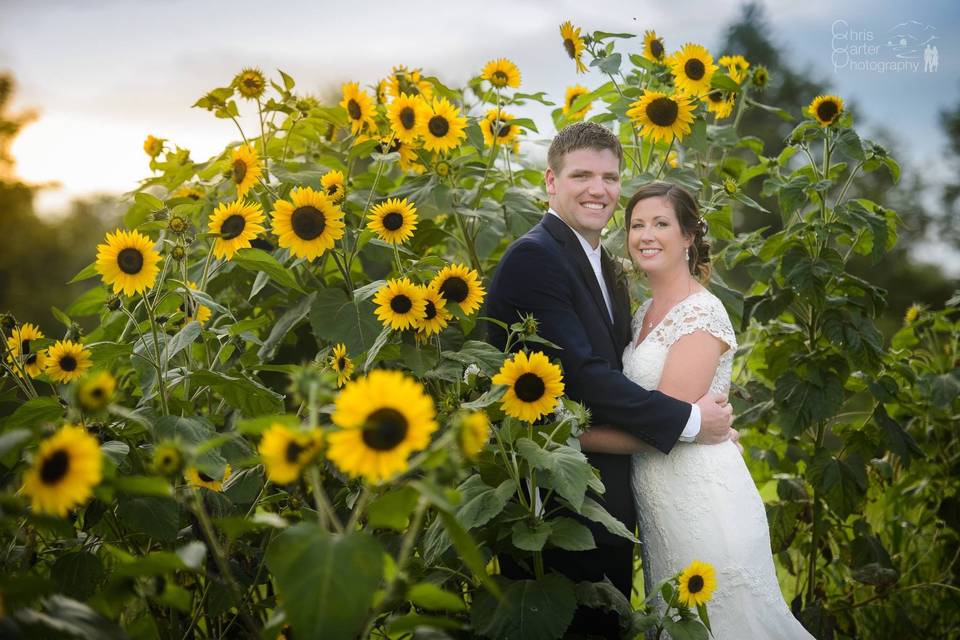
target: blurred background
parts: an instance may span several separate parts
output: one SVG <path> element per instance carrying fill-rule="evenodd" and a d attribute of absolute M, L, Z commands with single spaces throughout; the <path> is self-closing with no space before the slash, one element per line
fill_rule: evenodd
<path fill-rule="evenodd" d="M 107 0 L 82 2 L 3 0 L 0 27 L 0 310 L 40 325 L 50 336 L 60 333 L 50 307 L 65 308 L 96 280 L 71 286 L 64 284 L 92 260 L 105 231 L 116 227 L 140 181 L 151 174 L 143 143 L 148 133 L 188 150 L 196 161 L 207 158 L 238 137 L 233 123 L 190 106 L 212 88 L 224 86 L 244 67 L 257 67 L 276 80 L 278 67 L 298 80 L 297 91 L 315 95 L 328 105 L 339 101 L 341 83 L 352 80 L 372 86 L 396 65 L 416 67 L 450 85 L 464 85 L 490 58 L 507 57 L 521 67 L 523 92 L 545 91 L 559 106 L 567 86 L 581 84 L 593 89 L 605 80 L 598 72 L 578 76 L 562 46 L 558 25 L 568 19 L 584 30 L 635 33 L 655 28 L 671 53 L 688 41 L 705 45 L 715 57 L 736 53 L 770 69 L 771 81 L 761 102 L 785 108 L 797 117 L 814 96 L 828 91 L 842 97 L 863 135 L 882 143 L 902 165 L 902 178 L 895 186 L 882 170 L 859 179 L 854 188 L 898 212 L 904 223 L 896 252 L 869 272 L 869 280 L 889 291 L 889 308 L 881 326 L 889 335 L 913 302 L 940 309 L 960 280 L 960 3 L 938 0 L 910 6 L 895 2 L 693 0 L 681 3 L 630 2 L 520 2 L 489 0 L 479 3 L 428 2 L 419 0 L 285 3 Z M 767 113 L 750 110 L 741 125 L 741 133 L 762 138 L 767 156 L 776 155 L 793 125 Z M 532 103 L 522 115 L 535 119 L 541 138 L 524 142 L 530 159 L 542 158 L 554 130 L 548 108 Z M 779 224 L 779 217 L 738 210 L 737 232 Z M 242 104 L 244 129 L 256 130 L 256 114 Z M 640 52 L 639 37 L 619 42 L 618 51 Z"/>

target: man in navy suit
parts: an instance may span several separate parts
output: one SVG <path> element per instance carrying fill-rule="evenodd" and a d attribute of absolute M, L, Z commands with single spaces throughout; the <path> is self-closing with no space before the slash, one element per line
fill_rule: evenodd
<path fill-rule="evenodd" d="M 621 356 L 632 335 L 628 291 L 619 270 L 600 244 L 601 233 L 618 206 L 623 150 L 615 134 L 597 123 L 581 122 L 567 127 L 556 136 L 549 150 L 545 179 L 550 209 L 539 224 L 509 247 L 500 262 L 489 289 L 486 315 L 510 324 L 529 312 L 537 318 L 540 335 L 562 349 L 545 351 L 562 363 L 566 395 L 589 407 L 594 422 L 622 429 L 667 454 L 680 439 L 714 444 L 731 438 L 732 413 L 724 397 L 710 394 L 693 405 L 641 387 L 623 376 Z M 578 553 L 554 549 L 545 552 L 546 565 L 575 581 L 601 581 L 606 576 L 629 600 L 632 586 L 632 543 L 589 521 L 598 548 Z M 631 492 L 629 455 L 585 452 L 589 462 L 600 471 L 606 491 L 601 501 L 609 512 L 633 531 L 637 521 Z M 605 637 L 618 637 L 616 616 L 580 608 L 570 631 Z M 489 323 L 490 342 L 502 348 L 507 338 L 503 328 Z M 521 578 L 522 570 L 508 562 L 504 574 Z"/>

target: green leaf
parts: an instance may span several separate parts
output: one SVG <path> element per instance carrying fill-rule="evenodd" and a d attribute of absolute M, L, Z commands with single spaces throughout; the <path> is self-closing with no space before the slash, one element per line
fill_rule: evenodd
<path fill-rule="evenodd" d="M 204 417 L 196 417 L 162 416 L 155 425 L 155 434 L 158 441 L 166 440 L 177 441 L 192 445 L 199 445 L 216 436 L 216 432 L 212 424 Z"/>
<path fill-rule="evenodd" d="M 118 475 L 113 480 L 112 484 L 119 492 L 132 495 L 168 497 L 173 495 L 172 489 L 167 481 L 163 478 L 155 476 L 134 476 Z"/>
<path fill-rule="evenodd" d="M 109 299 L 110 295 L 109 291 L 103 287 L 98 286 L 89 289 L 77 298 L 67 309 L 67 313 L 74 316 L 88 316 L 98 314 L 105 306 L 106 301 Z"/>
<path fill-rule="evenodd" d="M 592 36 L 595 41 L 600 42 L 606 39 L 627 39 L 636 37 L 636 34 L 626 33 L 618 33 L 599 31 L 594 31 Z"/>
<path fill-rule="evenodd" d="M 595 549 L 596 545 L 593 535 L 589 528 L 583 524 L 571 518 L 565 517 L 558 517 L 550 520 L 551 528 L 548 542 L 555 547 L 572 551 L 582 551 Z"/>
<path fill-rule="evenodd" d="M 84 600 L 95 594 L 98 586 L 105 576 L 103 564 L 95 554 L 85 551 L 63 553 L 54 563 L 51 568 L 51 576 L 66 595 L 80 600 Z"/>
<path fill-rule="evenodd" d="M 367 525 L 370 529 L 387 528 L 402 532 L 406 530 L 410 517 L 417 503 L 419 496 L 415 489 L 407 485 L 379 496 L 368 506 L 366 514 L 367 518 Z"/>
<path fill-rule="evenodd" d="M 72 284 L 98 276 L 99 274 L 96 268 L 96 262 L 93 262 L 85 267 L 66 283 L 68 284 Z"/>
<path fill-rule="evenodd" d="M 531 523 L 525 519 L 515 522 L 511 530 L 512 536 L 512 542 L 516 548 L 526 551 L 541 551 L 546 543 L 552 531 L 551 523 L 542 521 Z"/>
<path fill-rule="evenodd" d="M 164 209 L 165 205 L 162 200 L 146 192 L 138 192 L 134 194 L 134 201 L 138 204 L 147 208 L 152 211 Z"/>
<path fill-rule="evenodd" d="M 882 403 L 878 403 L 873 414 L 873 419 L 882 429 L 885 442 L 890 450 L 902 459 L 904 466 L 908 466 L 913 457 L 923 458 L 923 452 L 914 439 L 897 421 L 890 417 Z"/>
<path fill-rule="evenodd" d="M 836 149 L 842 154 L 848 158 L 861 161 L 865 160 L 865 155 L 862 143 L 856 132 L 852 129 L 844 129 L 836 139 L 835 142 Z"/>
<path fill-rule="evenodd" d="M 319 342 L 329 344 L 344 343 L 349 354 L 359 354 L 367 352 L 381 332 L 383 327 L 376 317 L 374 306 L 369 300 L 353 301 L 348 299 L 345 293 L 338 289 L 325 289 L 318 291 L 310 312 L 310 321 L 313 332 Z"/>
<path fill-rule="evenodd" d="M 11 467 L 14 461 L 6 462 L 5 457 L 11 452 L 16 451 L 19 453 L 22 444 L 30 440 L 32 433 L 29 429 L 18 428 L 12 429 L 0 435 L 0 460 L 4 460 L 5 466 Z"/>
<path fill-rule="evenodd" d="M 411 586 L 406 597 L 414 604 L 419 607 L 430 610 L 465 611 L 467 606 L 458 595 L 444 590 L 440 587 L 432 583 L 421 583 Z"/>
<path fill-rule="evenodd" d="M 709 633 L 704 625 L 696 619 L 683 619 L 676 621 L 667 616 L 663 622 L 663 626 L 673 640 L 709 640 Z"/>
<path fill-rule="evenodd" d="M 52 595 L 40 601 L 40 609 L 21 609 L 13 614 L 13 618 L 25 629 L 27 637 L 48 638 L 55 637 L 96 638 L 100 640 L 127 640 L 128 636 L 119 626 L 103 617 L 84 603 L 59 595 Z"/>
<path fill-rule="evenodd" d="M 293 89 L 295 85 L 294 79 L 286 73 L 278 68 L 277 70 L 281 77 L 285 88 L 287 92 Z"/>
<path fill-rule="evenodd" d="M 856 511 L 866 494 L 866 473 L 862 463 L 851 455 L 842 460 L 821 449 L 812 462 L 809 471 L 811 483 L 824 493 L 828 504 L 841 518 L 845 518 Z"/>
<path fill-rule="evenodd" d="M 613 53 L 602 58 L 591 61 L 590 66 L 597 66 L 602 72 L 611 76 L 619 74 L 622 58 L 621 54 L 617 53 Z"/>
<path fill-rule="evenodd" d="M 487 638 L 521 638 L 525 640 L 552 640 L 563 637 L 573 617 L 577 604 L 574 585 L 570 580 L 560 574 L 550 574 L 538 580 L 520 580 L 509 585 L 499 601 L 487 593 L 478 594 L 470 615 L 473 628 Z"/>
<path fill-rule="evenodd" d="M 565 445 L 561 445 L 547 451 L 528 438 L 520 438 L 516 444 L 518 452 L 535 468 L 549 472 L 547 488 L 553 488 L 579 512 L 592 474 L 592 468 L 583 453 Z"/>
<path fill-rule="evenodd" d="M 238 251 L 231 260 L 245 269 L 254 273 L 266 273 L 273 282 L 302 294 L 306 294 L 297 281 L 292 271 L 284 267 L 271 255 L 259 249 L 247 248 Z"/>
<path fill-rule="evenodd" d="M 597 502 L 591 498 L 587 497 L 578 511 L 579 514 L 593 521 L 598 522 L 612 534 L 617 535 L 633 542 L 639 542 L 627 528 L 625 525 L 613 516 L 602 506 Z"/>
<path fill-rule="evenodd" d="M 633 609 L 628 599 L 612 583 L 607 577 L 601 582 L 589 582 L 585 581 L 577 583 L 575 589 L 576 597 L 579 604 L 584 607 L 616 613 L 620 619 L 621 630 L 625 631 L 629 628 L 631 616 Z"/>
<path fill-rule="evenodd" d="M 277 413 L 283 410 L 283 396 L 267 388 L 251 377 L 232 376 L 222 373 L 206 370 L 199 370 L 191 374 L 191 380 L 196 384 L 209 386 L 220 393 L 227 403 L 243 412 L 247 416 L 255 416 L 267 413 Z"/>
<path fill-rule="evenodd" d="M 263 363 L 272 359 L 278 345 L 289 335 L 291 331 L 303 321 L 309 313 L 316 294 L 313 292 L 300 299 L 298 303 L 289 308 L 282 316 L 275 321 L 270 333 L 259 349 L 257 355 Z"/>
<path fill-rule="evenodd" d="M 191 321 L 184 326 L 178 333 L 168 340 L 161 354 L 161 361 L 166 364 L 178 354 L 182 351 L 190 346 L 200 336 L 201 330 L 200 322 L 195 321 Z"/>
<path fill-rule="evenodd" d="M 711 87 L 717 89 L 729 92 L 738 92 L 741 86 L 728 75 L 721 72 L 715 72 L 711 78 Z"/>
<path fill-rule="evenodd" d="M 374 538 L 361 532 L 333 535 L 312 522 L 303 522 L 280 533 L 269 546 L 266 553 L 266 563 L 277 583 L 280 598 L 289 622 L 297 630 L 297 638 L 336 639 L 352 640 L 361 630 L 382 575 L 382 549 Z"/>
<path fill-rule="evenodd" d="M 485 484 L 479 475 L 473 475 L 458 487 L 463 501 L 457 510 L 456 516 L 460 524 L 466 529 L 470 529 L 484 525 L 501 512 L 514 492 L 514 483 L 510 480 L 505 480 L 496 489 Z"/>
<path fill-rule="evenodd" d="M 499 589 L 497 585 L 486 572 L 486 562 L 476 543 L 467 531 L 460 525 L 455 516 L 444 510 L 438 510 L 439 517 L 450 540 L 457 551 L 459 559 L 469 568 L 474 575 L 482 581 L 489 592 L 499 596 Z"/>
<path fill-rule="evenodd" d="M 179 507 L 176 501 L 171 498 L 147 496 L 132 498 L 118 498 L 117 517 L 124 528 L 159 540 L 172 542 L 176 539 L 180 528 L 179 517 Z"/>
<path fill-rule="evenodd" d="M 491 377 L 497 373 L 503 364 L 506 355 L 488 343 L 474 340 L 467 340 L 458 351 L 442 351 L 441 356 L 446 359 L 453 360 L 465 365 L 476 364 L 487 377 Z"/>
<path fill-rule="evenodd" d="M 25 427 L 33 427 L 58 420 L 63 415 L 63 409 L 57 398 L 49 396 L 41 396 L 29 400 L 20 405 L 13 414 L 5 418 L 0 422 L 4 431 Z"/>
<path fill-rule="evenodd" d="M 113 441 L 104 442 L 100 447 L 101 451 L 104 455 L 112 460 L 115 465 L 119 467 L 124 461 L 129 453 L 130 447 L 125 442 L 113 440 Z"/>

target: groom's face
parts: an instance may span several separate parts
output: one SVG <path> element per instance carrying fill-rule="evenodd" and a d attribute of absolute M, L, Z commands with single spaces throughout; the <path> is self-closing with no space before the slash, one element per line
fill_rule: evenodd
<path fill-rule="evenodd" d="M 611 217 L 618 202 L 621 188 L 618 157 L 608 149 L 600 150 L 585 148 L 572 151 L 562 157 L 560 170 L 556 172 L 549 168 L 544 175 L 551 208 L 570 226 L 595 247 L 599 242 L 601 232 Z"/>

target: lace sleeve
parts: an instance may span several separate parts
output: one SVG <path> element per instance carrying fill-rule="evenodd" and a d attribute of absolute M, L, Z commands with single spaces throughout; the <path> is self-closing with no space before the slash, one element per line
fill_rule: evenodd
<path fill-rule="evenodd" d="M 709 292 L 704 291 L 697 295 L 692 296 L 678 305 L 674 314 L 664 320 L 664 335 L 666 346 L 671 345 L 682 337 L 700 330 L 705 331 L 727 344 L 731 352 L 735 352 L 738 346 L 735 334 L 729 317 L 721 301 Z"/>

